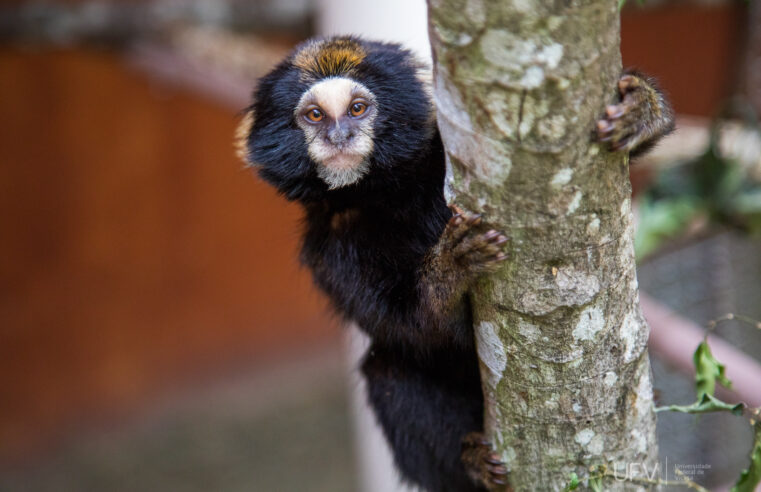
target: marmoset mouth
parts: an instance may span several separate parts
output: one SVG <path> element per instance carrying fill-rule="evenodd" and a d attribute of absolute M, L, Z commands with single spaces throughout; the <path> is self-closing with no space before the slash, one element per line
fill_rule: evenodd
<path fill-rule="evenodd" d="M 317 172 L 319 177 L 328 185 L 329 189 L 336 189 L 356 183 L 369 171 L 369 165 L 367 160 L 364 155 L 354 154 L 340 153 L 325 159 L 317 166 Z"/>
<path fill-rule="evenodd" d="M 332 156 L 323 160 L 322 165 L 336 170 L 347 169 L 352 169 L 357 167 L 362 163 L 364 156 L 358 153 L 342 152 L 338 152 Z"/>

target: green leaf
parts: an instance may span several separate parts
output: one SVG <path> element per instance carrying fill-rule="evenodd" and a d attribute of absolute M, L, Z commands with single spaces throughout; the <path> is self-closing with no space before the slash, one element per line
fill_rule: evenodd
<path fill-rule="evenodd" d="M 750 460 L 750 464 L 748 468 L 742 471 L 738 480 L 732 488 L 730 492 L 753 492 L 761 481 L 761 422 L 756 422 L 754 426 L 755 432 L 754 446 L 751 452 Z"/>
<path fill-rule="evenodd" d="M 719 411 L 728 411 L 738 416 L 741 416 L 745 407 L 744 403 L 731 404 L 722 401 L 707 393 L 703 393 L 701 399 L 690 405 L 685 406 L 677 405 L 671 405 L 664 407 L 656 407 L 655 412 L 666 411 L 672 411 L 693 414 L 705 413 Z"/>
<path fill-rule="evenodd" d="M 696 390 L 698 401 L 705 394 L 712 396 L 714 394 L 716 382 L 727 388 L 731 388 L 731 382 L 725 377 L 725 366 L 717 361 L 712 354 L 705 338 L 697 348 L 693 356 L 693 359 L 696 370 Z"/>
<path fill-rule="evenodd" d="M 570 480 L 563 490 L 563 492 L 569 492 L 574 490 L 577 489 L 580 483 L 578 476 L 574 471 L 570 475 Z"/>
<path fill-rule="evenodd" d="M 601 492 L 603 491 L 602 484 L 602 477 L 598 476 L 593 478 L 591 476 L 589 479 L 589 486 L 592 490 L 594 492 Z"/>

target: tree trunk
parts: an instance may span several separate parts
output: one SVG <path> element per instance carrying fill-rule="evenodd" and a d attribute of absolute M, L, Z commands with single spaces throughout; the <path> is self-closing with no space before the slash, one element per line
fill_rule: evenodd
<path fill-rule="evenodd" d="M 510 260 L 499 272 L 480 282 L 471 294 L 486 405 L 485 429 L 511 469 L 510 482 L 516 490 L 558 490 L 566 486 L 573 471 L 583 478 L 589 474 L 588 466 L 603 465 L 623 476 L 627 471 L 639 478 L 652 474 L 657 458 L 650 368 L 646 348 L 648 329 L 639 307 L 634 256 L 628 158 L 592 142 L 592 131 L 606 104 L 614 101 L 621 68 L 619 44 L 619 13 L 616 0 L 428 0 L 430 36 L 435 60 L 435 100 L 448 163 L 448 198 L 466 209 L 484 214 L 488 227 L 504 231 L 511 239 Z M 634 485 L 607 479 L 604 490 L 631 489 Z"/>

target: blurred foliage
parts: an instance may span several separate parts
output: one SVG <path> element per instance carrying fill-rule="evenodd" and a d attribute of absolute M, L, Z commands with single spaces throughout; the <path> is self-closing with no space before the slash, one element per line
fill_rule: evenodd
<path fill-rule="evenodd" d="M 754 444 L 751 452 L 750 463 L 747 469 L 743 470 L 738 480 L 729 492 L 753 492 L 761 481 L 761 422 L 756 414 L 756 418 L 753 422 L 754 432 Z"/>
<path fill-rule="evenodd" d="M 705 152 L 694 159 L 681 162 L 662 171 L 656 178 L 654 184 L 640 200 L 640 219 L 635 242 L 637 257 L 642 258 L 653 252 L 665 241 L 679 236 L 694 228 L 719 227 L 736 229 L 754 235 L 761 234 L 761 184 L 750 179 L 747 172 L 735 159 L 722 155 L 719 149 L 719 129 L 723 119 L 717 119 L 712 126 L 709 144 Z M 761 130 L 754 115 L 748 115 L 746 122 L 748 130 L 761 134 Z"/>
<path fill-rule="evenodd" d="M 706 337 L 699 345 L 694 353 L 693 358 L 696 372 L 695 385 L 697 400 L 689 405 L 671 405 L 655 408 L 656 412 L 669 411 L 693 414 L 727 411 L 737 416 L 747 416 L 753 429 L 754 439 L 748 468 L 744 469 L 729 492 L 754 492 L 761 481 L 761 408 L 749 408 L 743 403 L 727 403 L 714 396 L 716 382 L 727 388 L 731 388 L 731 383 L 725 375 L 725 366 L 713 356 Z M 746 317 L 729 314 L 718 321 L 738 319 L 752 326 L 761 327 L 761 322 Z M 710 329 L 716 326 L 717 321 L 713 321 L 708 324 Z M 694 489 L 699 490 L 706 490 L 695 484 Z"/>

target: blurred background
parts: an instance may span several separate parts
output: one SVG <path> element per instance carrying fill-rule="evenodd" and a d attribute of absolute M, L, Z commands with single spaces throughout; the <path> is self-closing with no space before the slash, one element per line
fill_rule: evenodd
<path fill-rule="evenodd" d="M 424 1 L 254 0 L 35 1 L 3 1 L 0 8 L 0 485 L 1 491 L 317 491 L 392 490 L 367 464 L 376 461 L 357 441 L 351 422 L 364 422 L 351 369 L 354 363 L 340 327 L 297 262 L 298 208 L 285 202 L 234 158 L 231 136 L 255 82 L 297 42 L 317 33 L 348 32 L 401 41 L 428 57 Z M 632 170 L 640 225 L 637 242 L 645 312 L 652 325 L 655 383 L 665 404 L 693 401 L 691 355 L 707 321 L 732 311 L 761 319 L 761 147 L 757 117 L 761 108 L 761 9 L 758 0 L 646 0 L 645 5 L 627 4 L 622 13 L 623 62 L 658 78 L 679 113 L 679 130 Z M 709 465 L 695 480 L 711 488 L 731 484 L 746 462 L 752 439 L 746 422 L 727 414 L 693 418 L 660 414 L 661 455 L 673 463 Z M 736 378 L 734 398 L 761 405 L 761 330 L 728 321 L 714 335 L 731 379 Z"/>

